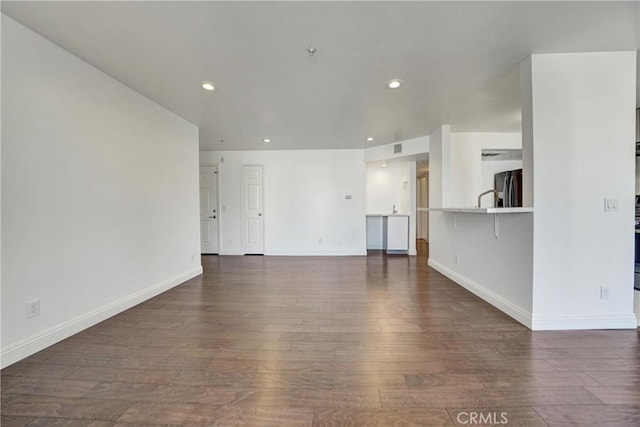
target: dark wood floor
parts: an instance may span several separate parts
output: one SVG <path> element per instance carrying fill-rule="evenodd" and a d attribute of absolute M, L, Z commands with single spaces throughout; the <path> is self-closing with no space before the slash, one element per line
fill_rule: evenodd
<path fill-rule="evenodd" d="M 417 258 L 376 256 L 364 257 L 203 257 L 206 274 L 58 344 L 2 371 L 2 426 L 37 426 L 188 425 L 253 426 L 473 425 L 505 422 L 525 426 L 549 425 L 640 426 L 640 341 L 637 331 L 532 332 L 427 267 L 424 255 Z"/>

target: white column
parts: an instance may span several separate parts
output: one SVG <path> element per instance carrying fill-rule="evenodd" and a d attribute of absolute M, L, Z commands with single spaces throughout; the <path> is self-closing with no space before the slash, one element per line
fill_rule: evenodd
<path fill-rule="evenodd" d="M 429 170 L 429 208 L 449 207 L 448 198 L 451 191 L 451 158 L 450 135 L 450 126 L 444 125 L 437 129 L 430 135 Z M 448 259 L 451 252 L 452 239 L 448 234 L 447 218 L 442 212 L 429 212 L 428 228 L 429 242 L 429 259 L 440 260 Z"/>
<path fill-rule="evenodd" d="M 434 208 L 443 207 L 450 207 L 448 203 L 448 197 L 451 191 L 451 158 L 450 135 L 450 125 L 443 125 L 432 133 L 429 137 L 430 142 L 429 157 L 429 206 Z"/>
<path fill-rule="evenodd" d="M 409 177 L 407 187 L 408 185 L 409 197 L 409 244 L 408 255 L 417 255 L 416 246 L 416 237 L 417 213 L 416 209 L 417 205 L 416 201 L 417 195 L 416 164 L 414 160 L 409 163 Z"/>
<path fill-rule="evenodd" d="M 533 240 L 533 329 L 635 328 L 637 324 L 632 311 L 633 298 L 634 212 L 634 157 L 636 56 L 634 52 L 625 52 L 554 54 L 534 55 L 522 64 L 523 155 L 525 167 L 525 205 L 535 205 Z M 618 208 L 614 211 L 605 211 L 605 198 L 616 199 Z M 602 297 L 602 286 L 609 295 Z"/>

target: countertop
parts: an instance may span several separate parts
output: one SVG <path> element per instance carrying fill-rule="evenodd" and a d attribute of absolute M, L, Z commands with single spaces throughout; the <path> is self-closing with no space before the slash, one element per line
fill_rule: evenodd
<path fill-rule="evenodd" d="M 407 217 L 410 215 L 406 214 L 366 214 L 366 217 Z"/>
<path fill-rule="evenodd" d="M 534 207 L 516 207 L 504 208 L 498 207 L 496 208 L 418 208 L 417 211 L 428 211 L 441 212 L 460 213 L 485 214 L 498 214 L 521 213 L 527 213 L 534 212 Z"/>

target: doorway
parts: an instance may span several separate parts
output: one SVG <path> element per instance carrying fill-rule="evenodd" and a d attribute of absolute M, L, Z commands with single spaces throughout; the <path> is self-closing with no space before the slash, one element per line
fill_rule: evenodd
<path fill-rule="evenodd" d="M 416 204 L 418 209 L 417 214 L 417 235 L 417 239 L 426 242 L 429 240 L 429 228 L 428 219 L 429 221 L 428 211 L 421 210 L 429 207 L 429 162 L 418 162 L 416 166 L 416 176 L 417 180 L 416 184 Z"/>
<path fill-rule="evenodd" d="M 200 166 L 200 224 L 201 234 L 201 254 L 218 254 L 219 250 L 218 215 L 218 166 Z"/>
<path fill-rule="evenodd" d="M 242 165 L 242 220 L 243 250 L 245 254 L 251 254 L 260 255 L 264 254 L 264 222 L 263 209 L 264 205 L 263 188 L 263 165 Z"/>

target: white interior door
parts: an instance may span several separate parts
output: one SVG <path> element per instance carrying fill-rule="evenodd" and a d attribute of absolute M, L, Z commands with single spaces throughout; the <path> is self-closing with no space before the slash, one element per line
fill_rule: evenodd
<path fill-rule="evenodd" d="M 242 165 L 242 188 L 243 210 L 243 249 L 246 254 L 264 254 L 264 248 L 263 186 L 263 165 Z"/>
<path fill-rule="evenodd" d="M 218 197 L 217 193 L 218 187 L 218 170 L 217 166 L 202 166 L 200 169 L 200 209 L 201 231 L 201 254 L 217 254 L 219 250 L 218 235 Z"/>

